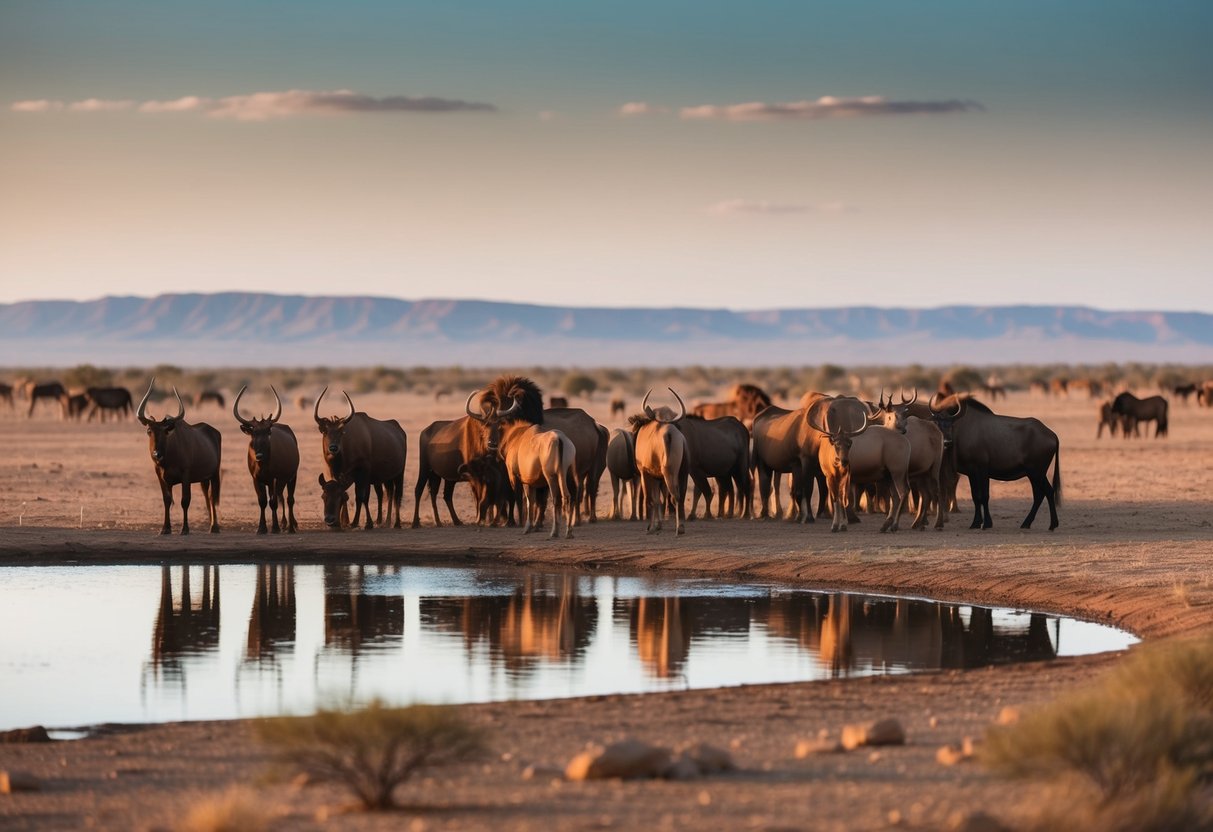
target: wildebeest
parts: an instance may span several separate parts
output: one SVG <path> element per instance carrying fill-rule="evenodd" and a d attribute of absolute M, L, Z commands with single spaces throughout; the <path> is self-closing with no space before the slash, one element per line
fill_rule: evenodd
<path fill-rule="evenodd" d="M 131 413 L 133 409 L 132 395 L 127 388 L 118 386 L 108 387 L 95 386 L 87 388 L 86 392 L 91 405 L 88 411 L 87 420 L 91 422 L 96 415 L 103 422 L 107 414 L 112 415 L 116 418 L 121 418 Z"/>
<path fill-rule="evenodd" d="M 61 417 L 66 417 L 68 413 L 68 393 L 59 381 L 52 381 L 37 383 L 30 381 L 25 384 L 25 393 L 30 401 L 30 406 L 26 417 L 32 417 L 37 402 L 41 399 L 57 402 L 60 406 Z"/>
<path fill-rule="evenodd" d="M 1173 394 L 1182 401 L 1185 405 L 1189 403 L 1190 397 L 1198 392 L 1198 386 L 1194 383 L 1187 383 L 1185 384 L 1177 385 L 1172 388 Z"/>
<path fill-rule="evenodd" d="M 1061 501 L 1061 484 L 1059 442 L 1055 433 L 1037 419 L 1012 417 L 995 414 L 986 405 L 970 397 L 956 396 L 940 399 L 936 395 L 929 403 L 936 423 L 944 435 L 946 445 L 945 452 L 954 455 L 956 470 L 968 476 L 974 504 L 974 518 L 970 528 L 990 528 L 992 524 L 989 508 L 989 480 L 1012 481 L 1027 477 L 1032 487 L 1033 505 L 1020 527 L 1029 529 L 1043 500 L 1047 500 L 1050 514 L 1050 531 L 1058 526 L 1056 507 Z M 1050 461 L 1054 465 L 1052 482 L 1047 478 Z"/>
<path fill-rule="evenodd" d="M 213 390 L 204 390 L 195 397 L 195 405 L 200 406 L 209 402 L 214 404 L 220 408 L 225 408 L 225 398 L 220 391 Z"/>
<path fill-rule="evenodd" d="M 935 526 L 937 530 L 943 528 L 945 507 L 940 482 L 944 445 L 941 430 L 929 419 L 912 415 L 912 408 L 917 402 L 918 394 L 916 389 L 913 397 L 907 400 L 903 394 L 895 405 L 891 395 L 886 402 L 882 395 L 877 410 L 885 427 L 893 429 L 906 436 L 910 443 L 911 452 L 908 473 L 911 491 L 918 499 L 918 509 L 911 528 L 924 529 L 927 522 L 927 509 L 933 505 L 936 511 Z"/>
<path fill-rule="evenodd" d="M 1121 416 L 1113 412 L 1113 400 L 1109 399 L 1100 403 L 1098 407 L 1099 421 L 1096 438 L 1101 438 L 1105 425 L 1109 432 L 1110 437 L 1115 437 L 1117 432 L 1118 427 L 1123 427 Z"/>
<path fill-rule="evenodd" d="M 283 526 L 289 534 L 298 530 L 294 510 L 299 460 L 299 453 L 297 440 L 290 426 L 278 423 L 282 413 L 282 404 L 275 388 L 270 385 L 276 401 L 276 411 L 271 416 L 248 420 L 240 415 L 239 406 L 245 387 L 240 388 L 233 405 L 233 414 L 239 423 L 241 431 L 250 437 L 247 462 L 260 510 L 257 534 L 267 534 L 265 511 L 268 502 L 272 521 L 272 532 L 278 534 Z M 279 519 L 279 506 L 283 506 L 281 525 Z"/>
<path fill-rule="evenodd" d="M 305 411 L 314 405 L 314 400 L 310 397 L 303 394 L 299 394 L 294 399 L 294 404 L 296 408 L 302 411 Z"/>
<path fill-rule="evenodd" d="M 627 520 L 636 520 L 638 515 L 637 509 L 640 481 L 635 459 L 635 437 L 631 431 L 616 429 L 611 432 L 607 448 L 606 468 L 610 475 L 612 490 L 612 508 L 608 519 L 617 520 L 622 519 L 624 494 L 626 489 L 630 502 L 630 511 Z"/>
<path fill-rule="evenodd" d="M 164 517 L 161 535 L 171 534 L 170 509 L 173 501 L 171 488 L 176 485 L 181 485 L 182 535 L 189 534 L 188 512 L 191 501 L 191 483 L 199 482 L 207 505 L 211 533 L 219 533 L 218 511 L 220 498 L 221 433 L 207 423 L 188 424 L 184 421 L 185 405 L 174 387 L 174 392 L 179 408 L 177 415 L 156 421 L 147 417 L 145 409 L 155 383 L 153 378 L 136 412 L 138 420 L 145 426 L 149 439 L 149 451 L 162 492 Z"/>
<path fill-rule="evenodd" d="M 573 443 L 576 451 L 575 486 L 575 526 L 581 523 L 581 505 L 583 498 L 588 499 L 591 505 L 596 505 L 597 491 L 602 470 L 598 462 L 600 457 L 598 449 L 601 439 L 596 421 L 580 408 L 544 408 L 542 391 L 531 379 L 511 375 L 502 375 L 484 390 L 480 398 L 481 424 L 490 429 L 492 422 L 518 401 L 519 409 L 511 412 L 510 421 L 521 420 L 559 430 Z M 470 408 L 465 406 L 465 412 L 471 413 Z"/>
<path fill-rule="evenodd" d="M 14 399 L 13 394 L 14 390 L 13 386 L 6 383 L 0 383 L 0 399 L 6 400 L 11 409 L 14 405 Z"/>
<path fill-rule="evenodd" d="M 82 393 L 67 395 L 65 406 L 65 413 L 68 418 L 78 420 L 82 418 L 89 405 L 89 399 L 87 395 Z"/>
<path fill-rule="evenodd" d="M 810 506 L 814 482 L 824 483 L 818 459 L 821 434 L 808 425 L 806 418 L 809 406 L 825 398 L 821 393 L 806 393 L 798 410 L 789 410 L 776 406 L 768 407 L 755 418 L 751 430 L 753 438 L 752 460 L 757 475 L 760 505 L 758 516 L 761 520 L 771 516 L 770 501 L 773 484 L 775 495 L 775 516 L 779 515 L 778 476 L 783 473 L 791 474 L 791 492 L 795 507 L 789 519 L 798 519 L 804 523 L 815 522 Z M 819 514 L 825 511 L 825 493 L 823 489 L 819 501 Z"/>
<path fill-rule="evenodd" d="M 909 488 L 908 478 L 911 450 L 909 440 L 897 431 L 877 425 L 869 417 L 867 406 L 853 397 L 839 397 L 832 400 L 822 400 L 809 409 L 806 418 L 808 425 L 825 437 L 819 446 L 819 465 L 825 477 L 833 508 L 831 531 L 846 531 L 848 519 L 853 519 L 852 506 L 856 486 L 863 484 L 878 484 L 889 480 L 892 487 L 889 511 L 880 531 L 897 531 Z"/>
<path fill-rule="evenodd" d="M 538 496 L 541 489 L 546 488 L 553 502 L 553 517 L 550 538 L 557 538 L 560 519 L 565 516 L 565 538 L 571 538 L 575 509 L 575 498 L 570 487 L 576 465 L 576 449 L 572 441 L 559 429 L 532 423 L 524 419 L 509 421 L 510 416 L 521 408 L 520 402 L 516 402 L 495 414 L 490 442 L 499 449 L 517 499 L 523 505 L 526 516 L 523 533 L 527 534 L 538 526 L 540 513 Z"/>
<path fill-rule="evenodd" d="M 755 385 L 743 383 L 734 386 L 730 392 L 730 399 L 733 404 L 733 415 L 749 429 L 752 425 L 755 416 L 772 403 L 771 397 L 763 390 Z"/>
<path fill-rule="evenodd" d="M 435 526 L 443 525 L 438 515 L 437 496 L 439 484 L 443 483 L 443 496 L 452 523 L 457 526 L 462 524 L 454 509 L 453 496 L 455 484 L 467 477 L 458 469 L 468 461 L 484 455 L 488 448 L 483 431 L 475 420 L 479 416 L 470 411 L 470 401 L 477 393 L 472 392 L 465 407 L 469 415 L 453 420 L 439 420 L 432 423 L 421 432 L 418 439 L 419 472 L 415 487 L 414 517 L 411 524 L 414 529 L 420 526 L 419 511 L 421 495 L 428 484 L 429 488 Z"/>
<path fill-rule="evenodd" d="M 611 399 L 610 406 L 610 413 L 612 417 L 626 414 L 626 403 L 624 399 L 620 397 L 615 397 Z"/>
<path fill-rule="evenodd" d="M 392 510 L 395 509 L 395 528 L 402 526 L 399 508 L 403 491 L 403 475 L 407 454 L 407 436 L 396 420 L 378 420 L 356 410 L 348 394 L 343 391 L 349 407 L 349 415 L 320 418 L 319 408 L 327 387 L 317 399 L 313 415 L 322 436 L 322 452 L 331 477 L 344 489 L 353 484 L 355 488 L 355 510 L 353 525 L 358 526 L 361 510 L 365 507 L 367 514 L 364 528 L 370 530 L 374 527 L 369 506 L 371 485 L 378 484 L 385 488 L 388 506 L 386 522 L 392 525 Z M 329 522 L 329 499 L 326 495 L 326 523 L 335 528 L 340 527 Z"/>
<path fill-rule="evenodd" d="M 681 413 L 672 419 L 656 414 L 647 403 L 652 391 L 647 392 L 642 404 L 644 415 L 633 415 L 629 420 L 635 437 L 636 465 L 642 479 L 648 514 L 647 533 L 660 533 L 667 502 L 673 500 L 677 535 L 685 532 L 685 498 L 690 462 L 685 436 L 673 423 L 686 416 L 686 409 L 680 398 L 672 389 L 668 388 L 679 402 Z"/>
<path fill-rule="evenodd" d="M 693 405 L 691 412 L 692 415 L 705 419 L 715 419 L 733 415 L 736 410 L 732 401 L 727 402 L 703 402 Z"/>
<path fill-rule="evenodd" d="M 1130 429 L 1137 436 L 1137 426 L 1143 422 L 1155 421 L 1155 438 L 1166 436 L 1168 432 L 1168 403 L 1165 398 L 1156 395 L 1140 399 L 1128 391 L 1118 394 L 1112 401 L 1112 413 L 1122 418 L 1122 432 L 1125 438 L 1129 438 Z"/>
<path fill-rule="evenodd" d="M 510 516 L 514 493 L 510 485 L 509 476 L 503 460 L 498 454 L 490 452 L 474 458 L 460 465 L 457 472 L 470 483 L 477 508 L 477 525 L 486 525 L 498 521 L 505 523 Z"/>
<path fill-rule="evenodd" d="M 567 408 L 569 405 L 567 397 L 561 396 L 549 396 L 547 406 L 549 408 Z"/>
<path fill-rule="evenodd" d="M 1209 380 L 1204 382 L 1197 391 L 1197 400 L 1198 404 L 1207 407 L 1213 407 L 1213 380 Z"/>
<path fill-rule="evenodd" d="M 724 517 L 724 503 L 726 493 L 734 495 L 730 512 L 747 518 L 751 517 L 750 433 L 739 420 L 731 416 L 715 419 L 706 419 L 689 414 L 674 424 L 686 437 L 690 461 L 689 475 L 694 485 L 691 507 L 688 518 L 693 520 L 700 493 L 705 497 L 705 519 L 712 519 L 711 505 L 712 491 L 709 478 L 716 479 L 720 487 L 719 516 Z"/>

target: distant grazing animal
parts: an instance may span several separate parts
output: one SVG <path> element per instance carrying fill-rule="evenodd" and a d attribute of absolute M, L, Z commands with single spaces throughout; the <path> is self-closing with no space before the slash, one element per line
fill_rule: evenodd
<path fill-rule="evenodd" d="M 610 413 L 612 417 L 626 414 L 626 401 L 620 397 L 615 397 L 611 399 L 610 406 Z"/>
<path fill-rule="evenodd" d="M 399 509 L 403 491 L 403 476 L 407 453 L 407 436 L 396 420 L 378 420 L 356 411 L 348 393 L 343 392 L 349 407 L 349 415 L 320 418 L 319 408 L 327 387 L 317 399 L 313 415 L 322 436 L 322 453 L 331 477 L 342 490 L 354 484 L 355 509 L 353 525 L 358 526 L 362 509 L 366 508 L 365 530 L 374 528 L 369 505 L 370 486 L 377 484 L 384 486 L 388 505 L 386 524 L 392 524 L 392 512 L 395 508 L 395 528 L 402 526 Z M 340 528 L 339 524 L 330 523 L 330 504 L 335 499 L 325 491 L 326 523 L 333 528 Z"/>
<path fill-rule="evenodd" d="M 1050 381 L 1049 389 L 1052 395 L 1056 397 L 1068 397 L 1069 389 L 1069 380 L 1065 378 L 1055 378 Z"/>
<path fill-rule="evenodd" d="M 568 399 L 563 396 L 549 396 L 547 406 L 549 408 L 566 408 L 569 406 Z"/>
<path fill-rule="evenodd" d="M 86 420 L 91 422 L 96 415 L 100 421 L 104 421 L 107 415 L 111 415 L 115 418 L 122 418 L 133 412 L 133 397 L 127 388 L 118 386 L 108 387 L 95 386 L 87 388 L 87 395 L 90 401 L 90 406 Z"/>
<path fill-rule="evenodd" d="M 943 433 L 946 445 L 945 452 L 954 455 L 956 470 L 968 477 L 974 504 L 974 518 L 970 528 L 990 528 L 992 524 L 989 509 L 989 480 L 1012 481 L 1027 477 L 1032 486 L 1033 504 L 1021 527 L 1030 528 L 1043 500 L 1047 500 L 1050 514 L 1050 531 L 1058 526 L 1056 508 L 1061 498 L 1061 486 L 1059 442 L 1056 434 L 1037 419 L 1009 417 L 995 414 L 983 403 L 965 396 L 935 397 L 929 403 L 935 422 Z M 1052 483 L 1048 479 L 1048 466 L 1053 462 Z"/>
<path fill-rule="evenodd" d="M 30 406 L 26 417 L 32 417 L 37 402 L 41 399 L 57 402 L 60 406 L 61 417 L 67 417 L 68 395 L 62 384 L 56 381 L 37 383 L 30 381 L 25 384 L 25 393 L 30 401 Z"/>
<path fill-rule="evenodd" d="M 445 386 L 441 386 L 434 389 L 434 397 L 435 401 L 439 401 L 444 397 L 448 397 L 452 395 L 452 388 Z"/>
<path fill-rule="evenodd" d="M 691 410 L 692 415 L 705 419 L 716 419 L 734 415 L 735 411 L 735 407 L 732 401 L 726 402 L 713 402 L 699 403 L 694 405 Z"/>
<path fill-rule="evenodd" d="M 635 437 L 631 431 L 616 429 L 611 432 L 607 449 L 606 467 L 610 475 L 613 496 L 611 513 L 607 519 L 622 520 L 625 489 L 627 493 L 626 498 L 630 500 L 630 511 L 627 520 L 635 520 L 638 516 L 637 506 L 640 482 L 640 476 L 636 467 L 635 452 Z"/>
<path fill-rule="evenodd" d="M 88 408 L 90 403 L 88 395 L 81 393 L 69 395 L 66 400 L 65 412 L 67 417 L 76 420 L 81 419 Z"/>
<path fill-rule="evenodd" d="M 734 407 L 732 415 L 739 419 L 749 430 L 756 415 L 772 404 L 771 397 L 763 390 L 755 385 L 742 383 L 734 386 L 730 393 L 730 399 Z"/>
<path fill-rule="evenodd" d="M 199 407 L 210 402 L 220 408 L 224 408 L 226 404 L 225 398 L 221 392 L 214 390 L 204 390 L 196 395 L 193 399 L 194 406 Z"/>
<path fill-rule="evenodd" d="M 1189 403 L 1190 397 L 1198 392 L 1198 386 L 1194 383 L 1186 383 L 1188 384 L 1177 385 L 1173 387 L 1173 394 L 1181 400 L 1185 405 Z"/>
<path fill-rule="evenodd" d="M 233 414 L 240 425 L 240 430 L 250 437 L 247 462 L 260 510 L 257 534 L 267 534 L 266 513 L 267 502 L 270 509 L 273 533 L 278 534 L 283 527 L 289 534 L 297 531 L 297 522 L 294 513 L 295 494 L 299 462 L 299 452 L 297 440 L 291 428 L 278 422 L 282 414 L 282 402 L 275 389 L 271 386 L 276 402 L 276 411 L 270 416 L 249 420 L 240 415 L 239 404 L 246 387 L 241 387 L 233 403 Z M 282 521 L 280 526 L 279 513 L 280 505 Z"/>
<path fill-rule="evenodd" d="M 1112 412 L 1122 418 L 1122 432 L 1125 438 L 1129 438 L 1130 429 L 1137 436 L 1137 426 L 1143 422 L 1154 421 L 1156 426 L 1154 438 L 1165 437 L 1168 432 L 1168 404 L 1165 398 L 1156 395 L 1141 399 L 1126 391 L 1119 394 L 1112 401 Z"/>
<path fill-rule="evenodd" d="M 674 424 L 686 415 L 685 405 L 672 388 L 668 388 L 679 402 L 681 413 L 673 419 L 656 414 L 647 404 L 651 389 L 642 402 L 643 415 L 634 415 L 629 419 L 635 438 L 637 468 L 641 476 L 647 504 L 648 520 L 647 533 L 660 533 L 667 503 L 672 500 L 674 504 L 676 534 L 681 535 L 685 530 L 685 497 L 690 465 L 686 439 Z"/>
<path fill-rule="evenodd" d="M 1207 407 L 1213 407 L 1213 380 L 1209 380 L 1204 382 L 1197 391 L 1197 400 L 1198 404 Z"/>
<path fill-rule="evenodd" d="M 179 409 L 177 415 L 156 421 L 147 417 L 145 409 L 154 386 L 154 377 L 136 412 L 139 422 L 145 426 L 148 434 L 150 455 L 161 487 L 164 509 L 164 518 L 161 535 L 171 534 L 170 511 L 173 501 L 171 488 L 176 485 L 181 485 L 182 535 L 189 534 L 188 512 L 191 501 L 191 483 L 199 482 L 207 505 L 211 533 L 219 533 L 218 509 L 220 498 L 221 433 L 207 423 L 188 424 L 184 421 L 185 407 L 178 392 L 173 388 Z"/>
<path fill-rule="evenodd" d="M 11 409 L 14 405 L 14 390 L 13 386 L 6 383 L 0 383 L 0 399 L 5 400 L 9 405 Z M 614 408 L 614 403 L 612 403 L 612 408 Z"/>
<path fill-rule="evenodd" d="M 1117 432 L 1118 426 L 1122 426 L 1122 416 L 1113 412 L 1113 400 L 1109 399 L 1100 403 L 1098 408 L 1099 420 L 1096 439 L 1101 438 L 1105 425 L 1108 429 L 1110 437 L 1115 437 Z"/>
<path fill-rule="evenodd" d="M 303 394 L 299 394 L 294 399 L 294 404 L 297 409 L 304 411 L 311 408 L 314 404 L 314 400 L 310 397 Z"/>

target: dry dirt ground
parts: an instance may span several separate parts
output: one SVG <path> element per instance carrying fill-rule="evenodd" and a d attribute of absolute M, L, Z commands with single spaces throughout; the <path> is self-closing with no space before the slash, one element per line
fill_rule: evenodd
<path fill-rule="evenodd" d="M 1104 656 L 984 670 L 865 680 L 742 687 L 689 692 L 465 706 L 469 718 L 490 728 L 492 753 L 477 763 L 444 769 L 401 790 L 401 798 L 427 807 L 418 813 L 380 815 L 331 812 L 346 799 L 328 786 L 297 788 L 263 781 L 267 757 L 244 723 L 190 723 L 143 728 L 50 745 L 0 745 L 0 770 L 26 771 L 41 780 L 43 791 L 0 796 L 0 829 L 172 829 L 190 804 L 235 785 L 253 785 L 281 829 L 634 829 L 820 829 L 945 828 L 956 814 L 984 809 L 1013 825 L 1031 811 L 1037 786 L 998 780 L 971 763 L 947 768 L 934 761 L 938 746 L 982 733 L 1004 705 L 1038 704 L 1095 678 L 1119 657 Z M 0 563 L 188 563 L 338 557 L 368 562 L 467 558 L 624 571 L 660 569 L 835 588 L 906 592 L 935 598 L 1065 613 L 1123 627 L 1148 640 L 1206 630 L 1213 624 L 1213 505 L 1210 501 L 1213 411 L 1173 404 L 1169 439 L 1095 440 L 1094 403 L 1022 397 L 996 404 L 999 412 L 1040 417 L 1060 434 L 1065 498 L 1058 531 L 1047 532 L 1047 513 L 1030 532 L 1017 528 L 1030 503 L 1026 482 L 994 487 L 994 530 L 970 532 L 967 490 L 962 482 L 962 510 L 944 530 L 881 535 L 872 521 L 835 535 L 825 525 L 724 521 L 691 523 L 685 536 L 646 536 L 639 523 L 599 523 L 579 528 L 573 541 L 524 538 L 512 529 L 435 528 L 426 505 L 421 529 L 329 532 L 320 528 L 319 440 L 307 412 L 286 411 L 303 445 L 298 511 L 303 531 L 295 536 L 255 537 L 256 507 L 245 469 L 243 440 L 229 412 L 210 407 L 189 415 L 223 429 L 225 448 L 221 535 L 204 534 L 202 499 L 195 491 L 193 536 L 159 538 L 160 501 L 141 428 L 134 422 L 87 426 L 61 423 L 48 412 L 30 419 L 0 411 L 8 448 L 0 464 Z M 526 765 L 561 766 L 585 744 L 627 736 L 669 745 L 699 739 L 731 748 L 743 772 L 699 781 L 567 783 L 547 775 L 523 779 Z M 902 719 L 910 739 L 905 747 L 797 760 L 795 740 L 883 715 Z M 401 420 L 411 439 L 405 518 L 410 518 L 417 434 L 431 419 L 459 416 L 461 401 L 372 394 L 357 400 L 360 410 Z M 605 400 L 586 407 L 610 428 Z M 466 518 L 470 507 L 462 485 L 457 506 Z"/>

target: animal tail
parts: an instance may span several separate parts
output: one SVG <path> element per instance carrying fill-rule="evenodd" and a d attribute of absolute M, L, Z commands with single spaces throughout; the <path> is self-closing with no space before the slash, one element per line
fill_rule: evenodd
<path fill-rule="evenodd" d="M 1060 506 L 1062 503 L 1062 483 L 1060 469 L 1060 446 L 1055 456 L 1055 460 L 1052 483 L 1054 494 L 1055 505 Z"/>

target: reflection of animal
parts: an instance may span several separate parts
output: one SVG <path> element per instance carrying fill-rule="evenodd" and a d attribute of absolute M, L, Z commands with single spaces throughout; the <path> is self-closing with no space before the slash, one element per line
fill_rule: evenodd
<path fill-rule="evenodd" d="M 954 456 L 957 472 L 968 475 L 975 511 L 972 528 L 990 528 L 992 524 L 989 509 L 989 480 L 1012 481 L 1027 477 L 1032 486 L 1033 504 L 1021 527 L 1029 529 L 1043 500 L 1047 500 L 1050 513 L 1050 531 L 1058 526 L 1056 506 L 1060 501 L 1061 489 L 1059 442 L 1055 433 L 1037 419 L 996 415 L 985 405 L 972 398 L 957 396 L 940 399 L 937 395 L 930 402 L 933 417 L 944 435 L 947 451 Z M 1050 461 L 1054 464 L 1052 483 L 1047 478 Z"/>
<path fill-rule="evenodd" d="M 354 484 L 355 510 L 353 525 L 358 526 L 361 510 L 365 507 L 367 514 L 364 528 L 373 529 L 369 505 L 370 486 L 377 484 L 385 487 L 388 506 L 387 523 L 392 524 L 392 510 L 395 509 L 395 528 L 401 525 L 399 509 L 403 491 L 403 475 L 407 452 L 407 436 L 396 420 L 378 420 L 356 411 L 348 394 L 344 394 L 349 407 L 348 416 L 319 417 L 319 407 L 327 386 L 317 399 L 313 415 L 322 436 L 322 452 L 330 474 L 343 490 Z M 329 499 L 326 495 L 326 524 L 329 519 Z M 376 522 L 383 523 L 383 518 L 379 517 Z"/>
<path fill-rule="evenodd" d="M 674 424 L 686 416 L 686 409 L 680 397 L 671 389 L 671 393 L 678 399 L 681 412 L 676 418 L 667 418 L 656 413 L 647 404 L 651 390 L 641 403 L 645 416 L 633 415 L 629 420 L 635 436 L 637 468 L 640 474 L 647 503 L 648 519 L 647 532 L 652 533 L 660 532 L 667 502 L 674 502 L 676 534 L 683 535 L 685 520 L 685 497 L 690 461 L 685 437 Z"/>
<path fill-rule="evenodd" d="M 1137 436 L 1138 423 L 1154 421 L 1156 425 L 1155 438 L 1166 436 L 1168 432 L 1168 402 L 1161 396 L 1151 396 L 1141 400 L 1127 391 L 1119 394 L 1113 399 L 1111 408 L 1112 413 L 1122 418 L 1122 432 L 1125 438 L 1129 438 L 1130 430 Z"/>
<path fill-rule="evenodd" d="M 614 397 L 610 403 L 610 413 L 612 417 L 619 415 L 624 415 L 626 412 L 626 403 L 624 399 L 619 397 Z"/>
<path fill-rule="evenodd" d="M 822 434 L 824 439 L 819 446 L 819 463 L 825 477 L 833 507 L 832 531 L 846 531 L 854 495 L 856 485 L 883 483 L 888 477 L 892 485 L 890 509 L 880 531 L 897 531 L 908 491 L 908 476 L 911 452 L 909 440 L 895 430 L 872 424 L 864 403 L 850 397 L 839 397 L 832 400 L 819 402 L 805 415 L 809 426 Z"/>
<path fill-rule="evenodd" d="M 57 381 L 35 383 L 31 381 L 26 383 L 25 390 L 26 394 L 30 401 L 30 405 L 27 416 L 32 417 L 37 402 L 41 399 L 53 401 L 60 404 L 61 417 L 67 415 L 68 395 L 62 384 Z"/>
<path fill-rule="evenodd" d="M 282 412 L 281 399 L 271 385 L 276 401 L 276 412 L 269 416 L 247 421 L 239 414 L 239 402 L 246 388 L 242 387 L 235 399 L 233 411 L 242 432 L 250 437 L 247 462 L 260 510 L 257 534 L 265 534 L 267 530 L 265 514 L 267 501 L 270 508 L 273 534 L 280 532 L 279 507 L 282 506 L 282 525 L 289 534 L 297 531 L 297 522 L 293 511 L 299 461 L 299 452 L 296 437 L 290 427 L 279 423 Z"/>
<path fill-rule="evenodd" d="M 136 411 L 137 419 L 147 428 L 150 455 L 161 487 L 164 509 L 164 518 L 161 534 L 171 534 L 170 509 L 173 501 L 171 488 L 176 485 L 181 485 L 182 535 L 189 534 L 188 512 L 191 501 L 191 483 L 199 482 L 207 505 L 211 533 L 219 533 L 218 510 L 220 494 L 221 433 L 207 423 L 188 424 L 184 421 L 185 406 L 175 388 L 174 392 L 178 405 L 178 414 L 156 421 L 146 417 L 146 407 L 154 385 L 154 377 Z"/>
<path fill-rule="evenodd" d="M 640 481 L 635 459 L 635 436 L 629 431 L 616 429 L 611 432 L 607 450 L 606 466 L 610 474 L 613 496 L 611 512 L 608 519 L 617 520 L 622 519 L 623 511 L 624 490 L 629 491 L 630 507 L 628 520 L 637 520 L 637 506 Z"/>
<path fill-rule="evenodd" d="M 91 422 L 94 416 L 98 416 L 99 420 L 104 421 L 106 414 L 112 414 L 116 419 L 130 414 L 133 410 L 132 394 L 126 387 L 90 387 L 86 391 L 91 405 L 86 419 Z"/>

